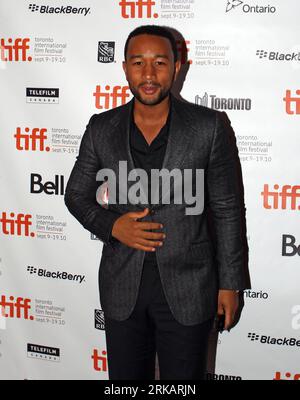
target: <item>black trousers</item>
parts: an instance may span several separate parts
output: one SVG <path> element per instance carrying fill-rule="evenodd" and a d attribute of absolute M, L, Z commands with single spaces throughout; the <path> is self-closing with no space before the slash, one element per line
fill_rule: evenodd
<path fill-rule="evenodd" d="M 105 316 L 105 327 L 109 380 L 155 380 L 155 360 L 157 351 L 160 380 L 169 379 L 176 380 L 185 379 L 200 380 L 205 378 L 209 334 L 213 324 L 213 318 L 203 323 L 191 326 L 182 325 L 174 318 L 167 303 L 163 290 L 157 264 L 144 263 L 139 293 L 135 307 L 129 318 L 123 321 L 114 320 Z"/>

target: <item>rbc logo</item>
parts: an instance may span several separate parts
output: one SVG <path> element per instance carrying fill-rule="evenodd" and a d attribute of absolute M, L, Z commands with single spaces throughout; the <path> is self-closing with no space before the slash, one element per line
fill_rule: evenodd
<path fill-rule="evenodd" d="M 122 17 L 126 19 L 131 18 L 158 18 L 158 13 L 153 13 L 152 15 L 153 7 L 157 3 L 153 0 L 138 0 L 134 1 L 128 0 L 120 0 L 119 4 L 121 8 L 121 13 Z M 146 16 L 145 14 L 146 11 Z"/>
<path fill-rule="evenodd" d="M 0 45 L 1 55 L 0 57 L 1 61 L 17 61 L 15 62 L 22 61 L 27 61 L 31 62 L 33 57 L 29 56 L 27 58 L 27 52 L 30 48 L 28 44 L 31 40 L 28 38 L 17 38 L 13 41 L 12 37 L 7 40 L 8 44 L 5 43 L 5 39 L 1 37 Z"/>
<path fill-rule="evenodd" d="M 98 42 L 98 62 L 105 63 L 111 63 L 114 61 L 115 47 L 115 42 L 108 42 L 100 41 L 102 42 Z"/>
<path fill-rule="evenodd" d="M 126 99 L 130 96 L 129 90 L 129 86 L 115 86 L 112 88 L 108 85 L 105 86 L 105 91 L 102 91 L 100 85 L 96 85 L 96 91 L 92 94 L 95 98 L 95 107 L 98 109 L 108 109 L 117 107 L 118 105 L 122 105 L 126 103 Z"/>

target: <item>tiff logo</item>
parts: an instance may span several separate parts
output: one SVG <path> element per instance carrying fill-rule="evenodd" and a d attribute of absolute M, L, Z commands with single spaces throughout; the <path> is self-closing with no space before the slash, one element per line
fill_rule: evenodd
<path fill-rule="evenodd" d="M 126 99 L 130 96 L 129 90 L 129 86 L 115 86 L 112 88 L 108 85 L 105 86 L 105 91 L 102 90 L 100 85 L 97 85 L 95 92 L 92 94 L 95 98 L 95 107 L 98 109 L 108 109 L 117 107 L 118 105 L 122 105 L 126 103 Z"/>
<path fill-rule="evenodd" d="M 289 372 L 286 372 L 283 378 L 280 371 L 276 371 L 275 374 L 275 378 L 274 376 L 273 380 L 300 380 L 300 373 L 297 374 L 293 374 Z"/>
<path fill-rule="evenodd" d="M 30 48 L 28 44 L 31 40 L 28 38 L 17 38 L 13 41 L 12 37 L 7 40 L 8 44 L 6 44 L 5 39 L 1 37 L 0 44 L 0 57 L 1 61 L 28 61 L 32 61 L 32 57 L 30 56 L 27 57 L 27 52 Z"/>
<path fill-rule="evenodd" d="M 0 218 L 0 224 L 1 230 L 4 235 L 16 236 L 24 236 L 28 237 L 29 236 L 34 237 L 36 233 L 30 231 L 29 229 L 32 224 L 31 219 L 33 215 L 20 213 L 16 215 L 14 212 L 10 213 L 10 218 L 8 218 L 6 212 L 2 212 L 2 216 Z"/>
<path fill-rule="evenodd" d="M 276 184 L 274 186 L 274 191 L 269 190 L 269 185 L 265 183 L 263 192 L 261 192 L 263 199 L 263 204 L 264 208 L 269 209 L 280 209 L 284 210 L 287 209 L 287 199 L 290 199 L 289 204 L 289 210 L 300 210 L 300 205 L 297 205 L 297 200 L 300 196 L 300 186 L 298 185 L 293 186 L 289 185 L 284 185 L 280 191 L 280 185 Z"/>
<path fill-rule="evenodd" d="M 286 90 L 286 95 L 283 99 L 286 105 L 286 113 L 290 115 L 296 115 L 294 114 L 300 115 L 300 90 L 296 90 L 296 96 L 292 96 L 291 94 L 291 90 Z"/>
<path fill-rule="evenodd" d="M 31 129 L 27 127 L 25 129 L 25 133 L 22 133 L 20 127 L 17 127 L 14 136 L 16 140 L 16 149 L 21 151 L 25 150 L 26 151 L 45 151 L 50 152 L 50 146 L 45 146 L 45 142 L 47 138 L 46 134 L 47 130 L 46 128 L 35 128 Z"/>
<path fill-rule="evenodd" d="M 156 2 L 153 0 L 138 0 L 134 1 L 128 0 L 120 0 L 119 4 L 121 8 L 121 13 L 122 17 L 126 19 L 131 18 L 158 18 L 158 14 L 157 13 L 153 13 L 153 7 L 155 6 Z"/>
<path fill-rule="evenodd" d="M 31 304 L 31 299 L 27 298 L 17 297 L 15 300 L 14 296 L 10 296 L 8 301 L 5 295 L 1 295 L 0 300 L 0 310 L 2 317 L 7 318 L 16 318 L 20 319 L 21 318 L 27 320 L 34 320 L 34 317 L 31 315 L 29 315 L 29 310 L 31 309 L 30 302 Z"/>
<path fill-rule="evenodd" d="M 190 45 L 190 41 L 182 40 L 176 40 L 178 53 L 178 58 L 181 62 L 181 64 L 192 64 L 192 60 L 188 60 L 188 52 L 191 50 L 186 46 L 189 45 Z"/>
<path fill-rule="evenodd" d="M 102 354 L 100 357 L 98 350 L 96 349 L 93 350 L 93 354 L 91 357 L 93 360 L 93 366 L 95 371 L 102 372 L 106 372 L 107 370 L 107 355 L 106 357 L 107 352 L 104 350 L 101 351 L 101 355 Z"/>

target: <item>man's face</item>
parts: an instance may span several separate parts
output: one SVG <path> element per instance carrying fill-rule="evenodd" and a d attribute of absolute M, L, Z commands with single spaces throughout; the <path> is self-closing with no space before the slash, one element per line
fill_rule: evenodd
<path fill-rule="evenodd" d="M 180 63 L 178 60 L 174 65 L 174 57 L 170 41 L 166 38 L 153 35 L 143 34 L 132 38 L 129 40 L 126 59 L 123 63 L 123 67 L 130 89 L 137 100 L 146 105 L 154 105 L 158 104 L 169 95 L 173 83 L 176 78 L 180 68 Z"/>

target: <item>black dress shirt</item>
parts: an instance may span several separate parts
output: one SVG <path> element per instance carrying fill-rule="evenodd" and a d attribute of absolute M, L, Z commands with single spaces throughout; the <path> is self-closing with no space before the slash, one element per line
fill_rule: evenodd
<path fill-rule="evenodd" d="M 130 141 L 130 148 L 135 168 L 142 168 L 147 172 L 148 178 L 148 201 L 151 206 L 151 169 L 161 169 L 166 149 L 169 134 L 170 116 L 170 111 L 165 125 L 161 129 L 159 133 L 149 145 L 134 121 L 133 112 L 131 118 Z M 149 252 L 145 252 L 145 257 L 144 261 L 148 263 L 156 263 L 156 256 L 155 252 Z M 152 232 L 162 232 L 156 229 Z"/>

